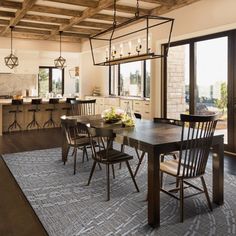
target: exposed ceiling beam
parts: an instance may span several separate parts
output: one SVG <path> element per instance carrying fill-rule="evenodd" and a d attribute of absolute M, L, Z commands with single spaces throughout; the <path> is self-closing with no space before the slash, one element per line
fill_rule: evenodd
<path fill-rule="evenodd" d="M 175 1 L 176 0 L 139 0 L 143 2 L 158 4 L 165 5 L 173 5 Z"/>
<path fill-rule="evenodd" d="M 16 14 L 15 12 L 15 17 L 10 20 L 10 24 L 3 29 L 0 34 L 1 35 L 3 35 L 7 33 L 9 29 L 10 26 L 14 26 L 22 19 L 29 9 L 34 5 L 37 0 L 24 0 L 24 2 L 22 4 L 22 9 L 17 10 Z"/>
<path fill-rule="evenodd" d="M 84 28 L 73 27 L 71 28 L 66 32 L 70 31 L 68 32 L 74 32 L 87 34 L 91 35 L 89 34 L 95 34 L 100 32 L 101 30 L 92 29 Z"/>
<path fill-rule="evenodd" d="M 23 19 L 24 20 L 36 21 L 43 22 L 49 22 L 59 24 L 67 24 L 69 23 L 69 19 L 61 18 L 54 17 L 44 16 L 36 15 L 26 14 Z"/>
<path fill-rule="evenodd" d="M 18 2 L 6 1 L 0 1 L 0 7 L 3 7 L 13 9 L 22 9 L 22 3 Z"/>
<path fill-rule="evenodd" d="M 110 6 L 114 3 L 114 0 L 100 0 L 98 6 L 95 8 L 89 8 L 83 11 L 82 15 L 81 16 L 73 17 L 70 19 L 70 23 L 69 24 L 65 24 L 60 26 L 60 31 L 65 31 L 69 29 L 74 25 L 75 25 L 96 14 L 100 11 Z M 52 30 L 50 37 L 58 34 L 59 32 L 58 30 L 54 30 L 53 32 Z M 47 39 L 48 37 L 46 36 L 45 38 Z"/>
<path fill-rule="evenodd" d="M 27 27 L 34 28 L 38 28 L 53 30 L 58 29 L 59 27 L 58 25 L 46 24 L 42 23 L 38 23 L 30 22 L 21 21 L 16 25 L 18 26 Z"/>
<path fill-rule="evenodd" d="M 188 5 L 194 3 L 198 1 L 201 1 L 199 0 L 175 0 L 175 3 L 173 5 L 169 6 L 163 5 L 152 10 L 151 13 L 153 14 L 160 15 L 165 14 L 169 12 L 177 9 Z"/>
<path fill-rule="evenodd" d="M 90 0 L 85 1 L 87 0 L 50 0 L 51 2 L 55 2 L 68 4 L 82 6 L 86 7 L 90 7 L 94 8 L 97 7 L 98 3 L 98 1 Z"/>
<path fill-rule="evenodd" d="M 113 24 L 103 23 L 88 21 L 83 21 L 77 24 L 77 25 L 81 26 L 85 26 L 95 28 L 105 29 L 111 27 L 112 25 Z"/>
<path fill-rule="evenodd" d="M 100 14 L 96 14 L 89 17 L 89 18 L 101 20 L 109 21 L 113 22 L 114 18 L 113 19 L 113 15 Z M 118 16 L 116 16 L 116 20 L 119 22 L 121 22 L 125 21 L 129 19 L 128 17 Z"/>
<path fill-rule="evenodd" d="M 5 25 L 3 26 L 8 25 L 9 25 L 10 21 L 11 20 L 0 19 L 0 25 Z"/>
<path fill-rule="evenodd" d="M 77 10 L 72 10 L 60 8 L 51 7 L 47 6 L 37 5 L 35 5 L 29 10 L 35 12 L 47 13 L 59 15 L 72 16 L 80 16 L 82 12 Z"/>
<path fill-rule="evenodd" d="M 117 12 L 123 12 L 128 13 L 135 14 L 135 13 L 137 10 L 137 8 L 135 7 L 126 6 L 122 5 L 117 5 L 116 8 Z M 145 15 L 149 13 L 149 10 L 145 9 L 139 8 L 139 13 Z M 106 9 L 113 10 L 114 8 L 114 6 L 110 6 Z"/>
<path fill-rule="evenodd" d="M 9 17 L 10 18 L 15 17 L 15 13 L 14 12 L 0 11 L 0 16 L 3 17 Z"/>

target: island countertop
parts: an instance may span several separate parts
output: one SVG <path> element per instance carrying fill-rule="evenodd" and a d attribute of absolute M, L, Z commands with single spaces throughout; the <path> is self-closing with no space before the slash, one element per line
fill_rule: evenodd
<path fill-rule="evenodd" d="M 11 105 L 12 101 L 12 99 L 0 99 L 0 105 Z M 31 104 L 32 99 L 35 99 L 33 98 L 23 98 L 23 104 Z M 49 100 L 48 98 L 42 98 L 42 104 L 48 104 Z M 66 98 L 59 98 L 59 103 L 64 103 L 66 102 Z M 37 97 L 34 98 L 37 99 Z"/>

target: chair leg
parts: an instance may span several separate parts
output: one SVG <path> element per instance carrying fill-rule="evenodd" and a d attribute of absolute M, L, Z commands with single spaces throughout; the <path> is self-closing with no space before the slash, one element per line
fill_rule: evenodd
<path fill-rule="evenodd" d="M 134 184 L 137 191 L 138 193 L 139 191 L 139 189 L 135 180 L 135 178 L 132 172 L 130 165 L 128 161 L 126 161 L 126 164 L 132 179 Z"/>
<path fill-rule="evenodd" d="M 74 155 L 74 176 L 76 173 L 76 165 L 77 153 L 77 149 L 75 146 Z"/>
<path fill-rule="evenodd" d="M 142 162 L 145 155 L 145 152 L 142 152 L 141 157 L 140 156 L 138 164 L 134 173 L 134 176 L 135 178 L 140 167 Z"/>
<path fill-rule="evenodd" d="M 124 152 L 124 149 L 125 145 L 123 144 L 121 144 L 121 152 Z M 119 169 L 121 169 L 122 165 L 121 161 L 119 164 Z"/>
<path fill-rule="evenodd" d="M 112 167 L 113 179 L 115 179 L 115 174 L 114 165 L 112 163 Z"/>
<path fill-rule="evenodd" d="M 212 209 L 213 211 L 212 206 L 208 192 L 205 181 L 203 176 L 201 176 L 201 180 L 203 187 L 204 191 L 208 204 L 209 207 L 212 212 Z"/>
<path fill-rule="evenodd" d="M 94 161 L 90 174 L 89 179 L 87 185 L 89 185 L 93 175 L 97 162 L 95 161 Z"/>
<path fill-rule="evenodd" d="M 106 167 L 107 181 L 107 201 L 111 200 L 110 199 L 110 179 L 109 168 L 109 164 L 107 164 Z"/>
<path fill-rule="evenodd" d="M 183 222 L 184 216 L 184 192 L 183 179 L 181 179 L 179 180 L 180 186 L 180 222 Z"/>
<path fill-rule="evenodd" d="M 88 156 L 87 150 L 86 146 L 84 147 L 85 153 L 85 154 L 87 161 L 89 161 Z"/>
<path fill-rule="evenodd" d="M 100 163 L 98 163 L 99 169 L 102 170 Z"/>

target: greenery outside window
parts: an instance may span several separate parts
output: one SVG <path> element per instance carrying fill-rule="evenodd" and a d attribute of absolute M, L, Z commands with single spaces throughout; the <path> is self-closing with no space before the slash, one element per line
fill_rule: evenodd
<path fill-rule="evenodd" d="M 48 93 L 53 93 L 56 95 L 63 95 L 64 93 L 64 68 L 63 70 L 53 67 L 39 67 L 38 86 L 38 93 L 40 97 L 47 97 Z"/>
<path fill-rule="evenodd" d="M 135 61 L 137 62 L 133 62 L 125 64 L 121 64 L 117 66 L 111 66 L 109 72 L 109 94 L 112 95 L 117 95 L 131 97 L 150 97 L 150 61 Z"/>

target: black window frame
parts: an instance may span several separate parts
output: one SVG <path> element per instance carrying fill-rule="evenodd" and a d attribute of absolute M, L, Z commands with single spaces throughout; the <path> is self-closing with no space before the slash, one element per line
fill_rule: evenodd
<path fill-rule="evenodd" d="M 49 66 L 39 66 L 39 69 L 49 69 L 49 91 L 47 92 L 51 93 L 52 91 L 52 70 L 54 69 L 58 69 L 57 67 Z M 63 67 L 62 72 L 62 97 L 64 94 L 64 76 L 65 72 Z M 39 95 L 39 73 L 38 75 L 38 97 Z"/>
<path fill-rule="evenodd" d="M 147 72 L 146 67 L 146 60 L 144 60 L 142 64 L 143 70 L 142 79 L 143 77 L 143 97 L 146 98 L 150 98 L 150 96 L 147 96 L 146 91 L 146 70 Z M 111 74 L 112 66 L 109 66 L 109 95 L 115 95 L 113 94 L 112 94 L 111 90 L 112 90 L 111 86 L 111 82 L 112 78 L 111 79 L 112 73 Z M 121 82 L 120 77 L 120 65 L 119 63 L 117 72 L 118 74 L 118 88 L 117 95 L 120 96 L 120 80 Z M 142 97 L 140 96 L 131 96 L 135 98 L 136 97 Z M 126 63 L 127 65 L 130 63 Z M 151 78 L 150 79 L 151 81 Z"/>

